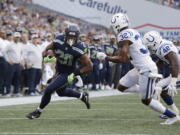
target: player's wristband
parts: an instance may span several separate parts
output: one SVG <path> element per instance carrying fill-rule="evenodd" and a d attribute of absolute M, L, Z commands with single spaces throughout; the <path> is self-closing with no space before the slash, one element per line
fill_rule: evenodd
<path fill-rule="evenodd" d="M 74 72 L 75 77 L 76 76 L 81 74 L 79 69 L 76 69 Z"/>

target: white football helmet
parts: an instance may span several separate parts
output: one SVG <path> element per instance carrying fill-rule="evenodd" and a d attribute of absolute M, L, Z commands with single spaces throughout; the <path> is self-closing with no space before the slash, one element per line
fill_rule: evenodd
<path fill-rule="evenodd" d="M 161 44 L 162 40 L 163 40 L 160 34 L 156 31 L 150 31 L 148 32 L 144 35 L 143 40 L 142 38 L 144 44 L 149 48 L 147 49 L 151 49 L 149 50 L 155 52 L 160 44 Z"/>
<path fill-rule="evenodd" d="M 127 15 L 122 13 L 118 13 L 114 15 L 113 14 L 111 21 L 111 25 L 113 29 L 113 30 L 117 35 L 121 29 L 125 27 L 128 27 L 129 25 L 129 19 Z"/>

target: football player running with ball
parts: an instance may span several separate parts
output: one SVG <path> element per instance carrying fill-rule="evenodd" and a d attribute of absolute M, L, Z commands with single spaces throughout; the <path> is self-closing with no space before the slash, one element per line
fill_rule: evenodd
<path fill-rule="evenodd" d="M 56 66 L 57 74 L 56 78 L 45 88 L 44 93 L 42 97 L 41 102 L 38 108 L 34 111 L 26 115 L 26 117 L 30 119 L 39 118 L 41 114 L 43 109 L 48 105 L 51 99 L 51 95 L 55 92 L 60 96 L 75 97 L 81 99 L 85 104 L 88 110 L 89 108 L 90 110 L 89 96 L 87 92 L 80 92 L 71 88 L 66 87 L 72 83 L 75 77 L 82 74 L 86 73 L 92 70 L 92 65 L 90 60 L 87 55 L 88 54 L 84 51 L 85 49 L 83 43 L 78 41 L 79 31 L 77 27 L 72 25 L 68 27 L 65 31 L 65 35 L 63 34 L 58 35 L 53 42 L 53 43 L 48 46 L 43 54 L 44 54 L 45 57 L 48 50 L 53 50 L 54 53 L 57 60 Z M 75 69 L 75 62 L 79 59 L 83 66 L 81 69 Z"/>
<path fill-rule="evenodd" d="M 132 29 L 129 28 L 129 20 L 126 14 L 120 13 L 117 14 L 113 15 L 111 22 L 111 25 L 113 29 L 117 36 L 117 39 L 119 48 L 119 52 L 117 56 L 111 56 L 113 57 L 107 56 L 101 52 L 97 54 L 97 57 L 102 60 L 105 59 L 109 61 L 118 63 L 121 62 L 125 62 L 130 60 L 134 67 L 133 69 L 128 72 L 125 76 L 121 78 L 117 87 L 122 92 L 135 86 L 135 84 L 139 84 L 140 92 L 139 90 L 142 103 L 152 109 L 169 117 L 168 118 L 165 122 L 164 122 L 160 124 L 164 124 L 168 125 L 173 124 L 179 120 L 180 118 L 176 114 L 171 111 L 167 109 L 157 100 L 152 98 L 155 92 L 155 84 L 158 79 L 162 77 L 162 76 L 158 74 L 157 66 L 156 65 L 151 58 L 149 52 L 143 44 L 139 34 L 136 30 Z"/>

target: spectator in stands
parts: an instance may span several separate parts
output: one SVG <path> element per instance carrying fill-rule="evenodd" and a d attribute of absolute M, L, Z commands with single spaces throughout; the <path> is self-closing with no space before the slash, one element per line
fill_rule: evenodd
<path fill-rule="evenodd" d="M 110 66 L 110 77 L 109 84 L 112 88 L 116 87 L 115 84 L 116 86 L 115 82 L 116 84 L 116 78 L 118 78 L 116 76 L 120 76 L 116 71 L 120 69 L 117 69 L 117 64 L 119 63 L 115 63 L 109 62 Z M 115 55 L 115 51 L 119 48 L 118 47 L 116 43 L 116 37 L 114 35 L 110 35 L 109 47 L 112 48 L 106 53 L 108 56 L 112 56 Z M 120 79 L 117 80 L 118 82 L 119 80 Z M 121 77 L 118 77 L 119 78 Z"/>
<path fill-rule="evenodd" d="M 90 58 L 93 64 L 93 70 L 91 72 L 89 78 L 90 76 L 90 87 L 92 90 L 96 90 L 100 88 L 100 69 L 104 68 L 103 67 L 102 63 L 98 60 L 96 56 L 97 52 L 102 51 L 102 47 L 101 47 L 99 42 L 100 42 L 99 36 L 97 35 L 96 34 L 93 38 L 93 43 L 89 46 Z"/>
<path fill-rule="evenodd" d="M 36 70 L 33 69 L 35 68 L 38 73 L 35 75 L 40 76 L 39 74 L 41 70 L 41 64 L 40 66 L 41 57 L 38 64 L 37 57 L 40 57 L 41 52 L 52 40 L 52 33 L 58 33 L 63 32 L 64 27 L 66 22 L 71 23 L 78 25 L 80 27 L 81 31 L 85 35 L 80 35 L 80 40 L 84 42 L 89 49 L 89 45 L 92 44 L 92 35 L 96 34 L 109 33 L 107 29 L 99 26 L 95 26 L 83 21 L 66 16 L 53 12 L 41 9 L 34 9 L 32 5 L 33 3 L 28 0 L 24 0 L 22 4 L 20 0 L 17 3 L 12 0 L 4 0 L 0 2 L 0 24 L 1 30 L 7 31 L 6 36 L 6 40 L 4 40 L 4 44 L 9 46 L 10 48 L 15 44 L 13 40 L 12 31 L 20 32 L 21 36 L 21 44 L 23 52 L 22 54 L 24 58 L 26 58 L 26 54 L 23 54 L 29 51 L 29 55 L 28 59 L 24 59 L 21 62 L 24 68 L 21 76 L 25 77 L 27 70 L 28 72 L 28 81 L 22 81 L 22 87 L 24 87 L 26 82 L 28 82 L 28 95 L 34 95 L 35 88 L 33 79 L 29 78 L 29 73 L 31 78 L 34 75 L 30 73 L 30 67 L 32 69 L 31 72 Z M 35 58 L 31 58 L 30 50 L 28 51 L 29 46 L 33 46 L 35 48 L 39 51 L 39 55 Z M 116 75 L 114 80 L 119 80 L 120 71 L 121 64 L 116 64 L 116 69 L 115 73 Z M 12 60 L 7 58 L 7 60 L 9 67 L 16 67 L 11 61 Z M 96 80 L 97 84 L 97 88 L 99 88 L 99 75 L 92 80 Z M 39 43 L 34 45 L 33 43 L 30 45 L 29 40 L 33 36 L 32 42 L 38 42 Z M 86 83 L 86 87 L 90 83 L 89 80 L 93 81 L 87 77 Z M 5 87 L 14 84 L 14 81 L 10 82 L 5 81 L 9 84 Z M 39 38 L 34 37 L 35 34 L 42 37 L 43 41 Z M 95 64 L 97 69 L 96 75 L 99 71 L 99 67 Z M 6 94 L 10 94 L 10 88 L 8 88 Z M 3 87 L 1 81 L 4 79 L 0 79 L 0 83 L 0 87 Z M 33 65 L 29 64 L 32 62 L 32 63 L 37 63 Z M 27 6 L 31 5 L 31 8 L 28 8 Z M 38 82 L 40 81 L 36 81 L 35 86 Z M 118 82 L 114 81 L 115 85 Z M 93 57 L 92 53 L 90 57 Z M 32 53 L 37 53 L 35 51 Z M 18 53 L 17 55 L 22 55 Z M 8 77 L 10 81 L 11 79 Z"/>
<path fill-rule="evenodd" d="M 5 59 L 6 59 L 8 63 L 8 67 L 7 69 L 8 75 L 6 79 L 6 95 L 9 96 L 10 96 L 11 92 L 11 86 L 13 83 L 14 88 L 13 95 L 16 96 L 21 96 L 19 92 L 20 79 L 21 75 L 22 68 L 21 65 L 22 58 L 21 56 L 22 52 L 21 48 L 22 48 L 20 41 L 21 34 L 19 32 L 15 32 L 13 35 L 13 42 L 9 42 L 9 43 L 6 47 L 4 52 L 5 54 Z"/>
<path fill-rule="evenodd" d="M 28 94 L 30 96 L 36 96 L 37 94 L 35 90 L 37 85 L 38 84 L 39 84 L 42 73 L 42 51 L 44 50 L 42 50 L 40 45 L 38 45 L 38 35 L 34 34 L 31 38 L 32 38 L 32 42 L 28 47 L 26 50 L 24 58 L 25 64 L 25 66 L 27 70 L 27 74 L 28 78 L 27 77 Z"/>
<path fill-rule="evenodd" d="M 1 30 L 0 31 L 0 95 L 4 95 L 5 91 L 4 90 L 5 81 L 7 73 L 6 71 L 7 67 L 7 63 L 4 57 L 4 49 L 6 48 L 5 39 L 5 31 Z"/>

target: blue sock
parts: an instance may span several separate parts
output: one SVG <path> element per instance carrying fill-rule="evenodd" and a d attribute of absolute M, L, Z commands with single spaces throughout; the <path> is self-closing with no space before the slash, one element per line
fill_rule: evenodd
<path fill-rule="evenodd" d="M 162 113 L 170 118 L 172 118 L 176 116 L 175 114 L 167 109 L 166 109 L 164 113 Z"/>
<path fill-rule="evenodd" d="M 172 105 L 174 103 L 172 97 L 168 95 L 163 95 L 161 96 L 164 101 L 167 105 Z"/>

